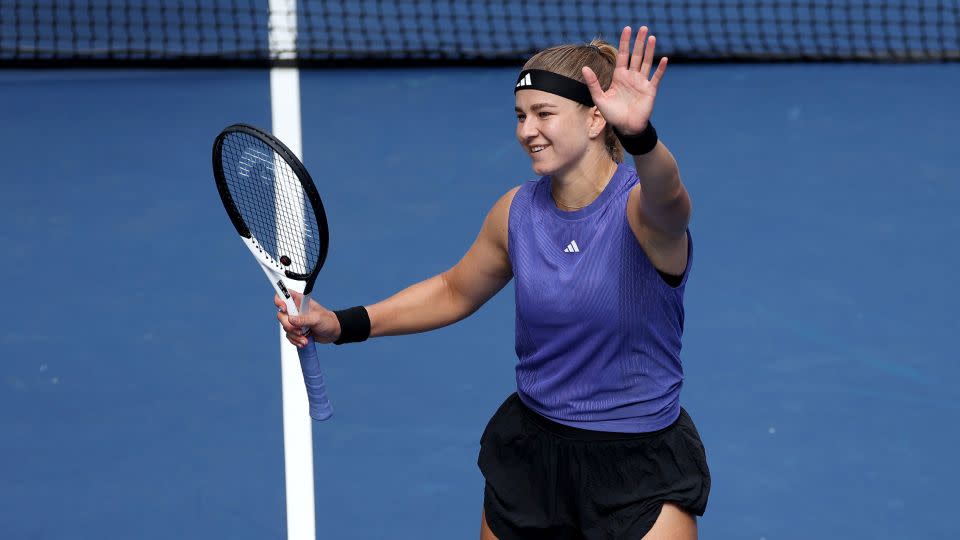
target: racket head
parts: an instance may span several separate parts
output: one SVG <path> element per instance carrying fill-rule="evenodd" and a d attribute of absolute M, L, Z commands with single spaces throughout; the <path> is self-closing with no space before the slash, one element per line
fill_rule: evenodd
<path fill-rule="evenodd" d="M 213 150 L 214 178 L 224 207 L 238 233 L 256 246 L 264 266 L 291 280 L 304 282 L 303 293 L 310 294 L 317 276 L 327 257 L 329 233 L 326 215 L 321 198 L 309 173 L 294 153 L 273 135 L 257 127 L 242 123 L 228 126 L 215 139 Z"/>

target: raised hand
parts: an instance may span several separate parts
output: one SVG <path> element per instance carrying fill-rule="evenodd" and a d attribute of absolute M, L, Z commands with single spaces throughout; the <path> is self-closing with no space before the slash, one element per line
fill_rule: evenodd
<path fill-rule="evenodd" d="M 635 43 L 632 58 L 630 52 L 631 27 L 622 29 L 616 63 L 611 84 L 604 93 L 596 75 L 590 67 L 583 67 L 582 72 L 594 102 L 607 122 L 624 135 L 634 135 L 644 130 L 651 116 L 658 87 L 667 67 L 667 57 L 662 58 L 651 78 L 650 73 L 654 56 L 655 36 L 651 35 L 647 38 L 648 28 L 644 26 L 640 28 Z"/>

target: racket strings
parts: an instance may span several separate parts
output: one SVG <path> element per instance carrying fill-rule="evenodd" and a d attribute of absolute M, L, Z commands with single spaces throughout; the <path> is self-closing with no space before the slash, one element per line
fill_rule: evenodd
<path fill-rule="evenodd" d="M 237 211 L 257 242 L 282 268 L 298 274 L 310 274 L 320 258 L 321 240 L 316 216 L 299 179 L 293 170 L 269 145 L 250 135 L 238 132 L 229 134 L 223 141 L 221 153 L 225 181 Z"/>

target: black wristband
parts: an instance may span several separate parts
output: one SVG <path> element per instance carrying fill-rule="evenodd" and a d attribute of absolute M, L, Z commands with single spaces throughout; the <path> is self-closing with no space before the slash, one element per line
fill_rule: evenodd
<path fill-rule="evenodd" d="M 622 134 L 614 127 L 614 132 L 626 152 L 635 156 L 647 154 L 655 148 L 658 141 L 658 137 L 655 129 L 652 123 L 648 121 L 646 128 L 641 132 L 637 134 L 628 136 Z"/>
<path fill-rule="evenodd" d="M 369 317 L 366 309 L 362 306 L 358 306 L 333 312 L 338 319 L 341 329 L 340 337 L 333 343 L 338 345 L 364 341 L 369 337 L 371 327 Z"/>

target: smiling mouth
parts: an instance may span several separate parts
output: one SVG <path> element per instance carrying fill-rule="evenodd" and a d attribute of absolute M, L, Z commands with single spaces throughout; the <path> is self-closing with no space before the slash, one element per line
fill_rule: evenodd
<path fill-rule="evenodd" d="M 545 149 L 549 145 L 534 145 L 530 147 L 530 152 L 534 154 L 540 152 Z"/>

